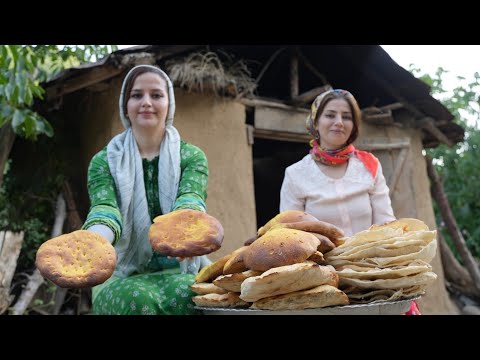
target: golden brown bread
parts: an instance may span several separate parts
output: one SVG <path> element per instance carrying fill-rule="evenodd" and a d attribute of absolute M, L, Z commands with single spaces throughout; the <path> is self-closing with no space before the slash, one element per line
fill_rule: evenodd
<path fill-rule="evenodd" d="M 233 254 L 228 254 L 216 261 L 202 268 L 199 272 L 195 277 L 195 282 L 199 283 L 206 282 L 219 276 L 223 274 L 223 270 L 224 266 L 229 259 Z"/>
<path fill-rule="evenodd" d="M 289 229 L 275 229 L 269 231 L 264 235 L 249 246 L 244 252 L 243 258 L 245 266 L 249 269 L 263 272 L 275 267 L 289 265 L 305 261 L 308 258 L 315 252 L 320 242 L 315 236 L 307 232 Z"/>
<path fill-rule="evenodd" d="M 192 299 L 194 303 L 198 306 L 205 307 L 211 307 L 234 308 L 246 308 L 250 306 L 250 304 L 244 301 L 239 298 L 239 294 L 231 292 L 224 294 L 209 294 L 198 296 L 194 296 Z"/>
<path fill-rule="evenodd" d="M 379 229 L 384 227 L 388 227 L 396 229 L 400 228 L 407 232 L 408 231 L 418 231 L 420 230 L 429 231 L 429 227 L 422 221 L 418 219 L 412 218 L 402 218 L 380 225 L 373 224 L 368 230 L 374 230 Z"/>
<path fill-rule="evenodd" d="M 323 254 L 324 254 L 332 250 L 336 247 L 335 245 L 330 239 L 323 235 L 316 233 L 311 233 L 315 236 L 320 240 L 320 244 L 317 249 L 317 250 Z"/>
<path fill-rule="evenodd" d="M 116 253 L 112 245 L 102 236 L 93 232 L 84 230 L 79 230 L 71 233 L 62 235 L 49 240 L 42 244 L 38 250 L 36 256 L 36 265 L 42 276 L 50 280 L 57 285 L 64 288 L 80 288 L 91 287 L 102 283 L 112 276 L 115 267 L 117 258 Z"/>
<path fill-rule="evenodd" d="M 338 247 L 344 244 L 348 238 L 349 237 L 343 237 L 336 239 L 332 240 L 332 241 L 336 247 Z"/>
<path fill-rule="evenodd" d="M 181 209 L 167 214 L 156 217 L 149 231 L 149 239 L 152 246 L 155 251 L 164 255 L 175 257 L 188 257 L 204 255 L 218 250 L 221 246 L 224 236 L 224 229 L 218 220 L 211 216 L 203 212 L 189 209 Z"/>
<path fill-rule="evenodd" d="M 303 221 L 316 221 L 317 219 L 313 216 L 305 212 L 296 210 L 288 210 L 278 214 L 257 231 L 257 235 L 260 236 L 264 234 L 275 225 L 281 223 L 289 223 Z"/>
<path fill-rule="evenodd" d="M 318 250 L 314 252 L 307 260 L 314 262 L 318 264 L 323 264 L 325 261 L 323 254 L 319 251 Z"/>
<path fill-rule="evenodd" d="M 270 230 L 270 231 L 277 228 L 281 228 L 294 229 L 313 233 L 317 233 L 325 236 L 335 243 L 335 240 L 344 237 L 344 231 L 332 224 L 317 220 L 313 221 L 304 221 L 289 223 L 283 223 L 274 225 Z"/>
<path fill-rule="evenodd" d="M 248 246 L 250 245 L 260 237 L 259 235 L 256 235 L 250 238 L 245 241 L 244 246 Z"/>
<path fill-rule="evenodd" d="M 214 294 L 224 294 L 228 291 L 223 288 L 219 287 L 212 283 L 195 283 L 191 285 L 190 286 L 191 290 L 197 294 L 198 295 L 203 295 L 216 293 Z"/>
<path fill-rule="evenodd" d="M 310 261 L 306 261 L 301 263 L 273 268 L 258 276 L 247 278 L 241 285 L 241 291 L 240 298 L 249 302 L 253 302 L 263 298 L 309 289 L 317 286 L 326 284 L 337 287 L 339 282 L 339 278 L 335 270 L 332 266 L 321 266 Z"/>
<path fill-rule="evenodd" d="M 349 299 L 345 293 L 331 285 L 321 285 L 308 290 L 303 290 L 295 292 L 264 298 L 253 303 L 250 309 L 279 310 L 298 310 L 312 308 L 320 308 L 338 305 L 345 305 L 349 304 Z"/>
<path fill-rule="evenodd" d="M 249 246 L 244 246 L 242 247 L 237 249 L 230 254 L 232 255 L 230 258 L 226 263 L 223 269 L 223 274 L 228 274 L 239 273 L 248 270 L 244 263 L 244 252 L 248 247 Z"/>
<path fill-rule="evenodd" d="M 250 277 L 257 276 L 261 274 L 261 272 L 252 270 L 248 270 L 243 272 L 225 275 L 220 276 L 213 280 L 213 284 L 228 291 L 240 293 L 241 289 L 241 285 L 243 281 Z"/>

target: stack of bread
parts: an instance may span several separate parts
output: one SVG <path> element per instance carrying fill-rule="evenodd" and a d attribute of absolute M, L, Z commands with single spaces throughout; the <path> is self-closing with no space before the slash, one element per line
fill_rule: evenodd
<path fill-rule="evenodd" d="M 380 226 L 375 225 L 346 239 L 344 243 L 325 255 L 325 262 L 335 268 L 340 279 L 340 287 L 348 296 L 352 303 L 370 303 L 376 301 L 392 301 L 412 297 L 423 294 L 426 287 L 436 279 L 436 274 L 432 272 L 431 262 L 436 252 L 436 231 L 430 231 L 427 225 L 418 219 L 401 219 Z"/>
<path fill-rule="evenodd" d="M 199 295 L 192 298 L 198 307 L 245 308 L 271 310 L 296 310 L 349 304 L 347 294 L 338 289 L 339 279 L 333 266 L 324 265 L 324 255 L 342 243 L 343 232 L 335 226 L 318 220 L 305 212 L 290 210 L 279 214 L 258 230 L 256 237 L 250 240 L 242 247 L 202 269 L 196 277 L 191 289 Z"/>

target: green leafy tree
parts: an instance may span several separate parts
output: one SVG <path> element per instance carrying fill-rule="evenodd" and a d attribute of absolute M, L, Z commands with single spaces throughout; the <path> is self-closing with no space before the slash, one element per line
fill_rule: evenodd
<path fill-rule="evenodd" d="M 446 91 L 443 80 L 447 71 L 439 67 L 433 76 L 426 74 L 418 76 L 422 71 L 411 66 L 410 71 L 415 75 L 431 86 L 431 94 L 443 104 L 455 117 L 454 121 L 465 129 L 465 141 L 450 148 L 445 145 L 441 145 L 436 148 L 427 151 L 430 156 L 435 159 L 435 166 L 442 179 L 446 194 L 456 220 L 470 250 L 475 257 L 480 258 L 480 177 L 478 161 L 480 157 L 480 76 L 477 71 L 472 82 L 466 82 L 464 77 L 457 77 L 460 84 L 451 91 Z M 444 236 L 455 252 L 452 240 L 444 228 L 440 227 Z M 440 213 L 436 209 L 437 224 L 442 224 Z"/>
<path fill-rule="evenodd" d="M 16 45 L 0 45 L 0 230 L 25 231 L 24 240 L 16 271 L 28 270 L 32 267 L 38 247 L 49 237 L 52 224 L 56 197 L 63 187 L 65 160 L 60 156 L 48 156 L 56 152 L 63 140 L 58 136 L 54 136 L 54 130 L 49 121 L 34 110 L 35 101 L 43 100 L 44 90 L 41 84 L 55 77 L 58 73 L 66 68 L 97 60 L 117 49 L 114 45 L 95 46 L 91 45 L 60 46 L 54 45 L 24 46 Z M 21 147 L 38 159 L 41 166 L 24 166 L 20 163 L 13 163 L 8 160 L 16 136 L 22 141 Z"/>
<path fill-rule="evenodd" d="M 41 85 L 42 82 L 50 80 L 63 69 L 86 62 L 95 61 L 100 57 L 104 56 L 117 49 L 117 45 L 70 45 L 66 46 L 48 45 L 26 46 L 16 45 L 0 45 L 0 187 L 2 182 L 8 157 L 16 135 L 35 141 L 39 135 L 53 136 L 54 131 L 49 122 L 32 108 L 35 100 L 43 98 L 44 90 Z"/>

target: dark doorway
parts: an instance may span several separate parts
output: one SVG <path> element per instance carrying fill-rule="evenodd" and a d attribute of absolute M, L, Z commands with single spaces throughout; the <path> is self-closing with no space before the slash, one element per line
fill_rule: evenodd
<path fill-rule="evenodd" d="M 283 141 L 255 138 L 253 146 L 253 160 L 254 176 L 255 196 L 257 220 L 257 228 L 261 227 L 272 218 L 279 213 L 280 190 L 283 180 L 286 167 L 302 159 L 308 152 L 310 148 L 309 143 Z"/>

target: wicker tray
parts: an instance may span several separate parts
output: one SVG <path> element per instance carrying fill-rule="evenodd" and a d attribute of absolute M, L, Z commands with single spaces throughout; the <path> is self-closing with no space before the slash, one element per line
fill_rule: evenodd
<path fill-rule="evenodd" d="M 243 309 L 211 308 L 212 307 L 194 307 L 199 310 L 202 310 L 205 315 L 401 315 L 409 310 L 412 300 L 420 299 L 418 296 L 413 298 L 390 302 L 379 302 L 367 304 L 347 305 L 341 306 L 320 308 L 300 310 L 282 310 L 277 311 L 265 310 Z"/>

